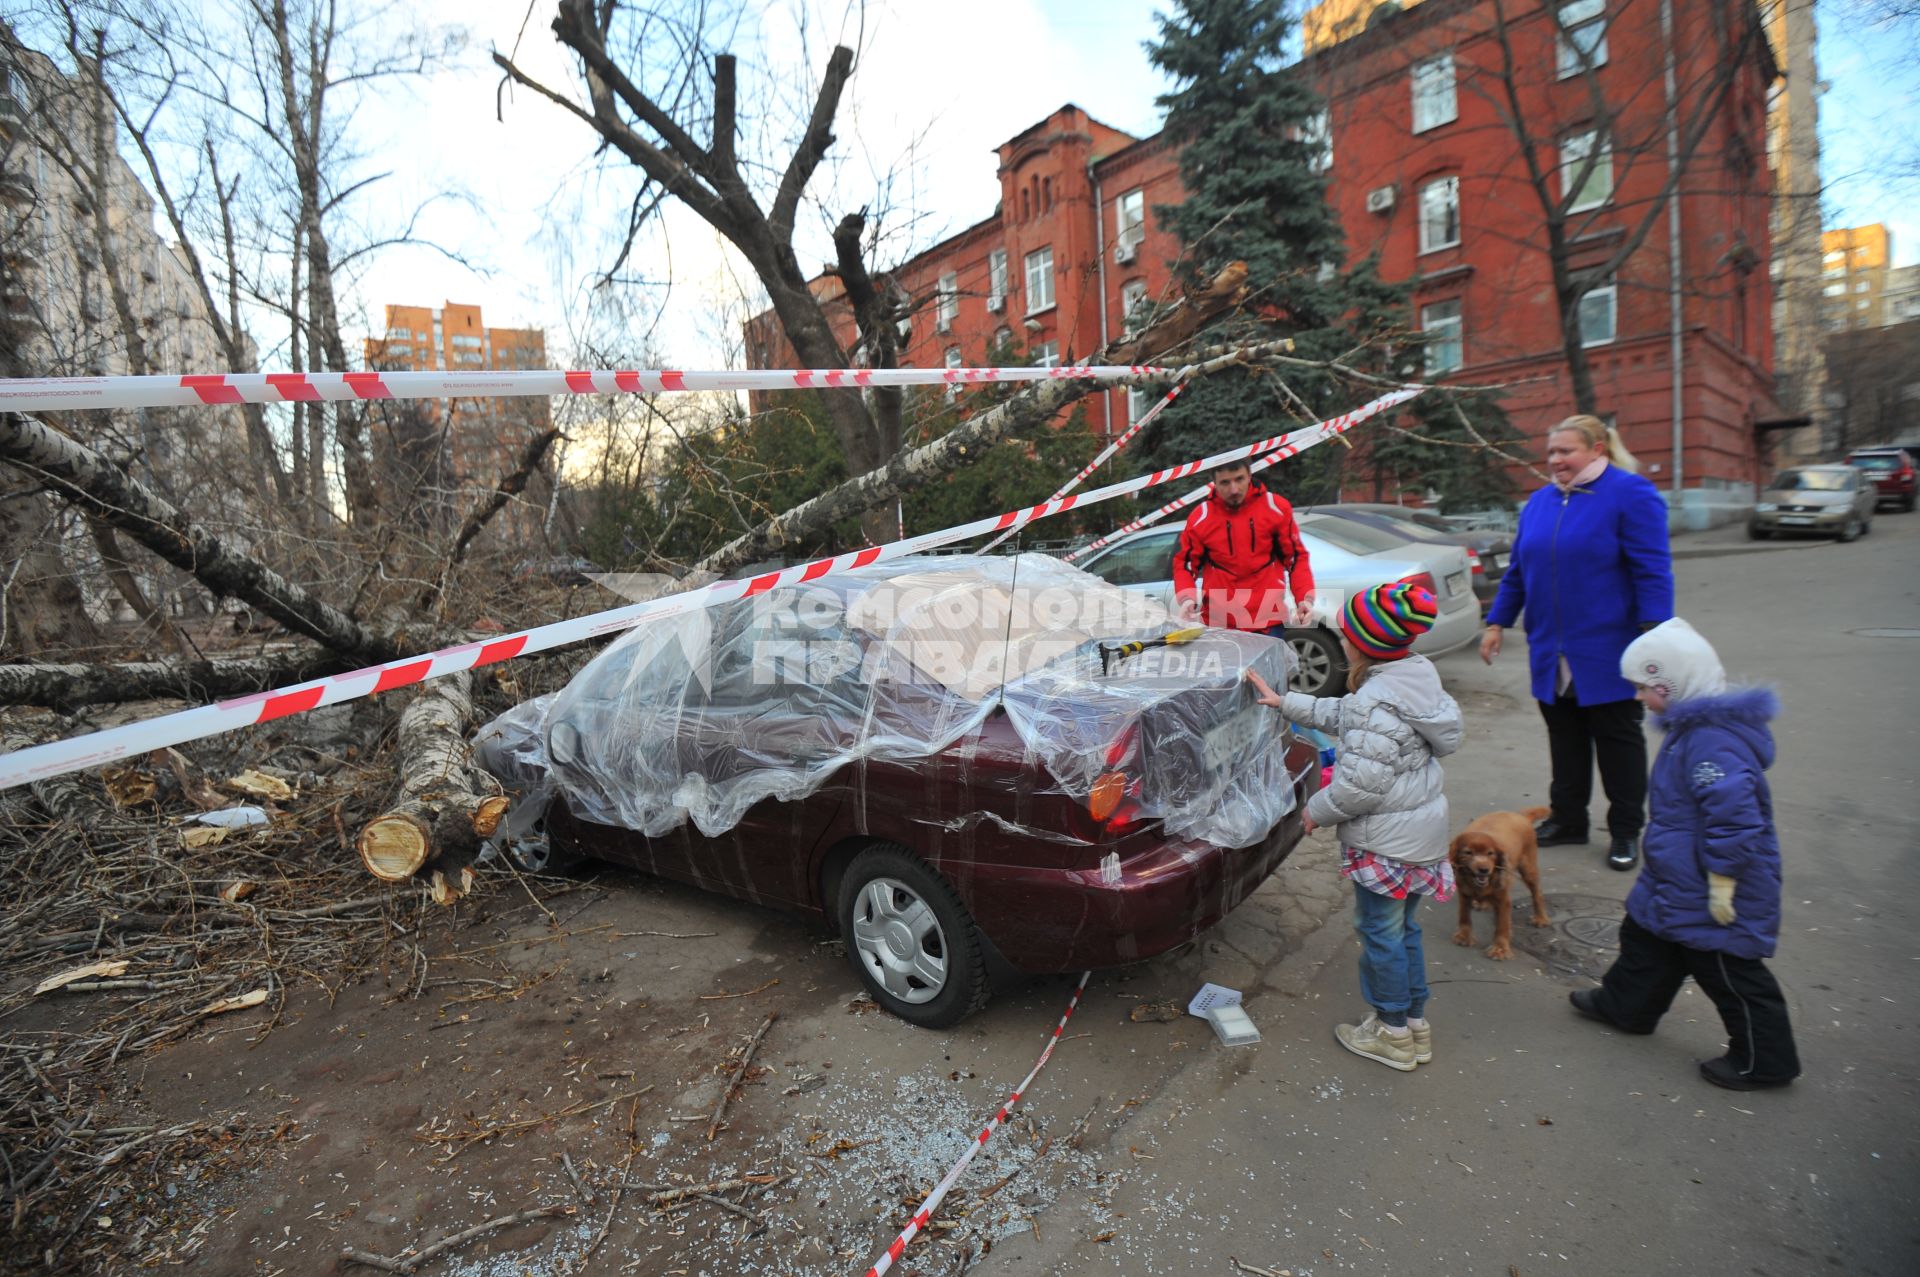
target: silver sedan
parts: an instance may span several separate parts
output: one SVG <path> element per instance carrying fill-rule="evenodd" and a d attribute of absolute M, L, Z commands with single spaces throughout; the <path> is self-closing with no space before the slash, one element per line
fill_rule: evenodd
<path fill-rule="evenodd" d="M 1878 502 L 1878 490 L 1871 477 L 1851 465 L 1821 465 L 1790 468 L 1777 473 L 1759 496 L 1747 526 L 1750 539 L 1765 540 L 1776 534 L 1817 534 L 1850 541 L 1871 530 L 1871 524 Z"/>
<path fill-rule="evenodd" d="M 1462 647 L 1476 640 L 1481 626 L 1466 550 L 1460 546 L 1409 542 L 1382 531 L 1323 516 L 1303 515 L 1298 520 L 1315 579 L 1314 625 L 1287 628 L 1285 635 L 1299 662 L 1291 687 L 1313 695 L 1337 695 L 1343 689 L 1346 671 L 1335 618 L 1351 593 L 1412 577 L 1433 590 L 1441 610 L 1435 626 L 1415 643 L 1414 650 L 1431 658 Z M 1113 584 L 1149 594 L 1173 606 L 1172 560 L 1180 533 L 1178 526 L 1142 530 L 1116 542 L 1077 565 Z"/>

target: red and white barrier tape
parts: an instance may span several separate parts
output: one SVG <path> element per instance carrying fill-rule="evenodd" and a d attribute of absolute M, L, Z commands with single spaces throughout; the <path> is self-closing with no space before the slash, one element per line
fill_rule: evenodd
<path fill-rule="evenodd" d="M 519 370 L 262 373 L 30 379 L 0 379 L 0 409 L 19 412 L 359 400 L 469 398 L 884 387 L 1147 377 L 1165 378 L 1171 370 L 1150 366 L 1025 367 L 711 371 L 647 370 Z"/>
<path fill-rule="evenodd" d="M 1023 509 L 752 577 L 720 581 L 695 590 L 533 628 L 503 636 L 169 714 L 0 755 L 0 790 L 405 686 L 433 678 L 629 629 L 640 622 L 765 593 L 775 588 L 809 582 L 833 572 L 868 566 L 1051 517 L 1077 506 L 1090 505 L 1177 480 L 1286 445 L 1292 454 L 1311 444 L 1288 445 L 1289 436 L 1279 436 L 1168 469 Z M 1400 401 L 1420 392 L 1410 387 L 1386 397 Z"/>
<path fill-rule="evenodd" d="M 1185 385 L 1184 379 L 1192 369 L 1184 367 L 1175 377 L 1175 383 L 1171 389 L 1119 437 L 1113 441 L 1077 474 L 1053 493 L 1049 500 L 1057 500 L 1069 494 L 1108 460 L 1120 451 L 1178 397 Z M 980 548 L 979 553 L 989 553 L 1012 534 L 1008 532 L 1000 534 Z"/>
<path fill-rule="evenodd" d="M 1011 1113 L 1049 1060 L 1078 1004 L 1091 975 L 1091 971 L 1083 973 L 1068 1005 L 1034 1067 L 993 1117 L 971 1142 L 965 1152 L 923 1202 L 906 1227 L 867 1271 L 864 1277 L 880 1277 L 898 1261 L 917 1234 L 937 1212 L 946 1195 L 980 1150 Z"/>
<path fill-rule="evenodd" d="M 1282 437 L 1281 446 L 1250 464 L 1250 472 L 1257 474 L 1280 461 L 1295 455 L 1306 448 L 1348 431 L 1379 412 L 1405 402 L 1421 393 L 1422 388 L 1409 385 L 1329 421 L 1304 428 Z M 1086 545 L 1061 556 L 1065 562 L 1075 562 L 1127 535 L 1146 527 L 1203 499 L 1211 490 L 1211 483 L 1201 486 L 1134 520 Z"/>

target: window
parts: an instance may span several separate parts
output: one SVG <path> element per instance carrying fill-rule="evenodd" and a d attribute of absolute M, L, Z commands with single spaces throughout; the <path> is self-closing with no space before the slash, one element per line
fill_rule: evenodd
<path fill-rule="evenodd" d="M 1463 331 L 1461 303 L 1457 298 L 1422 306 L 1419 325 L 1425 337 L 1425 373 L 1431 377 L 1459 369 L 1463 364 Z"/>
<path fill-rule="evenodd" d="M 1047 368 L 1052 368 L 1060 366 L 1061 360 L 1059 342 L 1056 340 L 1043 343 L 1036 348 L 1036 366 Z"/>
<path fill-rule="evenodd" d="M 950 332 L 959 313 L 957 275 L 952 272 L 939 277 L 936 290 L 936 307 L 937 329 L 941 333 Z"/>
<path fill-rule="evenodd" d="M 1570 0 L 1558 7 L 1557 64 L 1557 77 L 1563 79 L 1585 70 L 1606 65 L 1608 57 L 1604 0 Z"/>
<path fill-rule="evenodd" d="M 1121 195 L 1116 202 L 1116 243 L 1128 250 L 1136 249 L 1145 238 L 1144 192 L 1140 188 Z"/>
<path fill-rule="evenodd" d="M 1843 296 L 1847 290 L 1844 281 L 1837 281 L 1826 284 L 1823 289 L 1823 295 L 1830 297 Z"/>
<path fill-rule="evenodd" d="M 1855 283 L 1854 290 L 1857 293 L 1868 293 L 1870 286 L 1869 280 L 1860 280 Z"/>
<path fill-rule="evenodd" d="M 1412 67 L 1413 132 L 1420 133 L 1450 122 L 1457 118 L 1457 109 L 1453 55 L 1449 52 L 1416 64 Z"/>
<path fill-rule="evenodd" d="M 1123 284 L 1120 296 L 1123 337 L 1131 337 L 1144 324 L 1147 311 L 1147 286 L 1145 280 L 1133 279 Z"/>
<path fill-rule="evenodd" d="M 1053 258 L 1051 246 L 1026 255 L 1025 259 L 1026 313 L 1030 315 L 1052 308 L 1055 304 Z"/>
<path fill-rule="evenodd" d="M 1150 584 L 1170 580 L 1172 573 L 1171 566 L 1179 535 L 1176 530 L 1164 534 L 1142 537 L 1125 543 L 1083 565 L 1087 570 L 1114 585 Z"/>
<path fill-rule="evenodd" d="M 1051 177 L 1044 177 L 1041 183 L 1042 196 L 1041 201 L 1041 206 L 1044 211 L 1050 211 L 1053 205 L 1053 199 L 1051 189 Z"/>
<path fill-rule="evenodd" d="M 1578 328 L 1583 347 L 1608 344 L 1616 340 L 1617 324 L 1616 285 L 1610 278 L 1605 284 L 1590 290 L 1581 299 L 1578 306 Z"/>
<path fill-rule="evenodd" d="M 1333 155 L 1329 108 L 1323 107 L 1308 117 L 1301 130 L 1300 139 L 1311 151 L 1309 165 L 1312 172 L 1319 174 L 1329 172 L 1333 161 Z"/>
<path fill-rule="evenodd" d="M 1129 388 L 1127 396 L 1128 424 L 1131 425 L 1138 422 L 1151 407 L 1152 398 L 1148 391 L 1137 387 Z"/>
<path fill-rule="evenodd" d="M 1576 212 L 1606 204 L 1612 195 L 1612 180 L 1610 144 L 1593 131 L 1567 137 L 1561 144 L 1561 181 L 1563 196 L 1568 199 L 1567 211 Z M 1579 177 L 1590 153 L 1595 156 L 1583 182 Z"/>
<path fill-rule="evenodd" d="M 1427 183 L 1419 189 L 1419 250 L 1424 253 L 1460 244 L 1459 177 L 1446 177 Z"/>
<path fill-rule="evenodd" d="M 947 348 L 944 353 L 944 367 L 949 370 L 958 369 L 962 366 L 962 356 L 960 348 L 956 345 Z M 960 386 L 956 383 L 948 386 L 945 392 L 946 397 L 950 402 L 957 397 Z"/>
<path fill-rule="evenodd" d="M 988 310 L 997 312 L 1003 309 L 1008 291 L 1008 258 L 1005 249 L 996 249 L 989 254 L 989 287 Z"/>
<path fill-rule="evenodd" d="M 997 354 L 1004 354 L 1012 350 L 1014 343 L 1014 335 L 1010 327 L 1002 326 L 995 331 L 992 340 L 992 350 Z"/>

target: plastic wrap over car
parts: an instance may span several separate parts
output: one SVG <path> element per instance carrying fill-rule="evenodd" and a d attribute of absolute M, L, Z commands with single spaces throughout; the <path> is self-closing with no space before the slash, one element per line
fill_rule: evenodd
<path fill-rule="evenodd" d="M 507 822 L 508 837 L 527 835 L 557 792 L 580 818 L 659 837 L 689 821 L 710 838 L 729 830 L 756 802 L 802 798 L 860 759 L 913 760 L 949 750 L 1003 711 L 1026 748 L 1064 792 L 1080 802 L 1131 803 L 1139 819 L 1159 819 L 1171 835 L 1238 847 L 1259 841 L 1293 806 L 1283 719 L 1254 703 L 1243 673 L 1249 666 L 1284 687 L 1291 655 L 1284 644 L 1262 635 L 1184 628 L 1158 603 L 1048 557 L 919 557 L 842 573 L 636 627 L 595 658 L 559 692 L 524 703 L 485 726 L 476 738 L 477 759 L 521 798 Z"/>

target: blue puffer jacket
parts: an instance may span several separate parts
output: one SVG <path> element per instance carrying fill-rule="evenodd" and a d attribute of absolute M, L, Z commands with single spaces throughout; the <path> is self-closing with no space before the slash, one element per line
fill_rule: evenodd
<path fill-rule="evenodd" d="M 1652 933 L 1692 948 L 1757 959 L 1772 956 L 1778 939 L 1782 888 L 1781 863 L 1765 771 L 1776 756 L 1769 722 L 1778 712 L 1778 700 L 1770 689 L 1748 688 L 1674 703 L 1654 721 L 1667 733 L 1652 769 L 1649 794 L 1650 820 L 1644 839 L 1644 866 L 1626 904 L 1628 915 Z M 1736 878 L 1734 923 L 1724 927 L 1708 915 L 1708 872 Z"/>
<path fill-rule="evenodd" d="M 1533 494 L 1521 512 L 1511 560 L 1486 623 L 1509 628 L 1525 611 L 1532 693 L 1539 702 L 1554 702 L 1559 656 L 1566 655 L 1579 704 L 1590 705 L 1632 699 L 1635 690 L 1618 672 L 1621 653 L 1643 628 L 1673 617 L 1674 591 L 1665 502 L 1648 480 L 1609 464 L 1593 482 L 1565 492 L 1553 484 Z"/>

